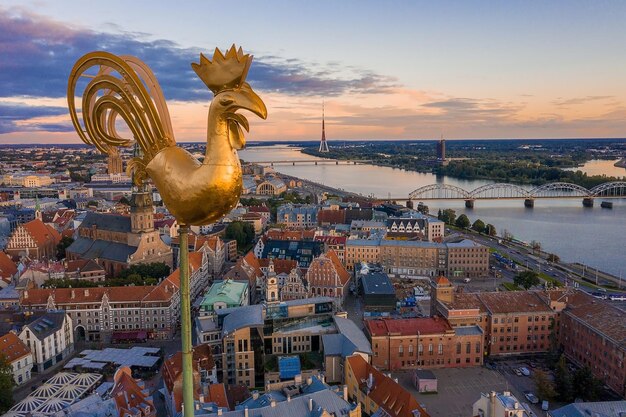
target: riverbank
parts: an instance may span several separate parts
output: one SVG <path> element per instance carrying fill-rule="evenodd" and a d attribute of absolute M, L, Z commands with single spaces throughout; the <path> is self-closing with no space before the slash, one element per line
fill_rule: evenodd
<path fill-rule="evenodd" d="M 510 242 L 507 244 L 516 249 L 518 254 L 526 253 L 535 259 L 539 270 L 542 264 L 545 269 L 541 274 L 543 280 L 550 281 L 557 278 L 549 268 L 553 268 L 565 275 L 561 277 L 571 285 L 576 282 L 589 290 L 597 288 L 605 288 L 611 291 L 617 290 L 622 291 L 622 278 L 578 262 L 548 262 L 552 253 L 540 249 L 533 251 L 531 256 L 527 247 L 520 243 Z M 373 203 L 381 201 L 381 199 L 371 198 L 356 193 L 322 184 L 288 174 L 280 174 L 283 179 L 301 181 L 305 190 L 318 194 L 327 193 L 341 197 L 356 198 Z M 493 249 L 499 250 L 503 244 L 502 238 L 497 236 L 493 238 L 475 233 L 468 229 L 463 231 L 468 237 L 479 238 L 480 242 Z M 502 224 L 495 224 L 497 230 L 505 230 Z M 597 275 L 598 279 L 597 284 L 595 279 Z M 560 256 L 558 252 L 554 254 Z"/>
<path fill-rule="evenodd" d="M 622 168 L 626 168 L 626 158 L 623 158 L 615 163 L 614 166 L 617 167 Z"/>

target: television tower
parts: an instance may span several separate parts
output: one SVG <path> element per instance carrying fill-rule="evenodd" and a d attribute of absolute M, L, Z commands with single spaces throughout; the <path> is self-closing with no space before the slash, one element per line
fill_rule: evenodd
<path fill-rule="evenodd" d="M 326 140 L 325 133 L 324 109 L 324 104 L 323 103 L 322 123 L 322 133 L 321 140 L 318 152 L 323 153 L 327 153 L 329 152 L 329 148 Z"/>

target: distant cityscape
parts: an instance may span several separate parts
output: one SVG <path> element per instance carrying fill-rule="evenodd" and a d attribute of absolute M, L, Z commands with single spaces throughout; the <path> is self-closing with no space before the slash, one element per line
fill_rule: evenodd
<path fill-rule="evenodd" d="M 243 195 L 239 205 L 218 223 L 194 227 L 188 243 L 194 336 L 195 416 L 385 416 L 400 417 L 457 415 L 449 401 L 457 403 L 464 415 L 491 416 L 573 415 L 571 410 L 590 415 L 606 407 L 625 407 L 626 386 L 624 293 L 615 277 L 602 272 L 599 284 L 574 265 L 560 262 L 559 256 L 496 231 L 496 226 L 467 220 L 448 209 L 434 216 L 423 202 L 416 206 L 362 196 L 277 172 L 270 166 L 244 162 Z M 0 148 L 2 183 L 0 190 L 0 279 L 1 327 L 0 347 L 14 379 L 14 404 L 6 416 L 181 416 L 182 410 L 180 315 L 179 225 L 163 205 L 156 188 L 134 186 L 123 168 L 132 151 L 104 156 L 82 147 Z M 431 145 L 435 162 L 447 162 L 445 139 Z M 466 381 L 453 398 L 451 374 Z M 202 156 L 196 144 L 185 146 Z M 319 148 L 329 147 L 324 136 Z"/>

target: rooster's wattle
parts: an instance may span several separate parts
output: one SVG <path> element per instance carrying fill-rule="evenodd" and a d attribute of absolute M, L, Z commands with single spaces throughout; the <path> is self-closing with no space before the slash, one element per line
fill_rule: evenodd
<path fill-rule="evenodd" d="M 85 143 L 96 146 L 101 152 L 108 153 L 111 147 L 130 146 L 136 141 L 142 151 L 142 156 L 134 158 L 128 165 L 138 186 L 148 177 L 153 181 L 165 204 L 181 225 L 199 225 L 213 223 L 236 206 L 242 190 L 242 173 L 237 151 L 245 146 L 244 130 L 250 129 L 246 118 L 236 112 L 240 109 L 248 110 L 264 119 L 268 116 L 266 106 L 245 80 L 253 57 L 232 46 L 224 56 L 216 47 L 212 62 L 201 54 L 200 64 L 192 64 L 193 69 L 215 95 L 209 108 L 206 152 L 204 160 L 200 162 L 188 152 L 176 145 L 168 110 L 160 87 L 152 71 L 138 58 L 127 56 L 118 56 L 105 52 L 92 52 L 79 59 L 72 70 L 68 85 L 68 102 L 71 118 L 78 134 Z M 81 76 L 92 78 L 82 94 L 81 123 L 75 104 L 76 85 Z M 133 139 L 124 138 L 116 131 L 116 120 L 119 115 L 129 128 Z M 92 67 L 98 67 L 97 73 L 93 75 L 86 74 Z"/>

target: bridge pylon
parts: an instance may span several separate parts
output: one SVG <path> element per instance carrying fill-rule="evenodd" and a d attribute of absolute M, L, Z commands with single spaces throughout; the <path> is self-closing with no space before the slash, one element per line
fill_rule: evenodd
<path fill-rule="evenodd" d="M 592 197 L 587 197 L 583 199 L 583 206 L 586 207 L 593 207 L 594 205 L 594 198 Z"/>
<path fill-rule="evenodd" d="M 534 206 L 534 198 L 526 198 L 524 202 L 524 206 L 527 208 L 533 208 Z"/>
<path fill-rule="evenodd" d="M 465 207 L 470 209 L 474 208 L 474 203 L 475 199 L 466 199 L 465 202 Z"/>

